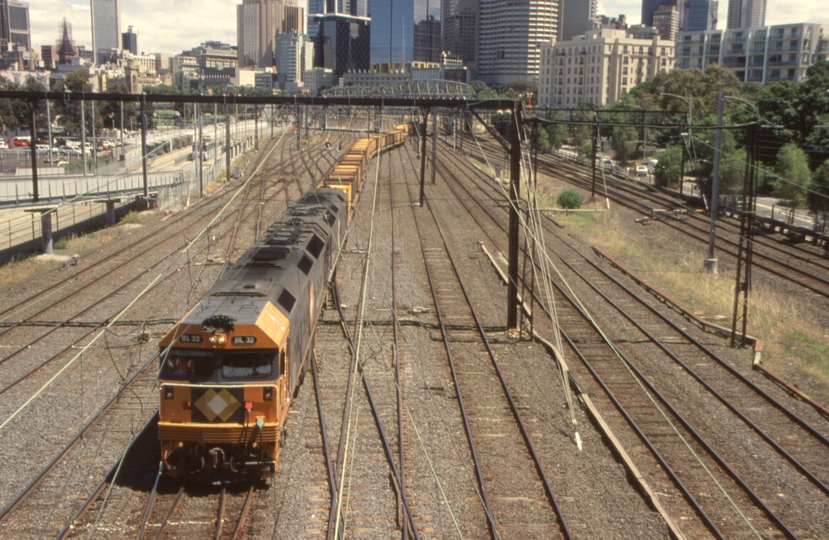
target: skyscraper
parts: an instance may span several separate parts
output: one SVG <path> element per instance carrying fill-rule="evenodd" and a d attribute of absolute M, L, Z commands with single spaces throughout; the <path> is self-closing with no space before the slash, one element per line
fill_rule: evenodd
<path fill-rule="evenodd" d="M 657 29 L 661 38 L 673 41 L 675 38 L 679 28 L 679 15 L 675 5 L 671 5 L 661 4 L 653 14 L 653 27 Z"/>
<path fill-rule="evenodd" d="M 765 25 L 765 16 L 766 0 L 729 0 L 727 20 L 727 28 L 738 28 L 757 27 Z"/>
<path fill-rule="evenodd" d="M 108 60 L 112 49 L 119 49 L 121 44 L 120 19 L 120 9 L 119 0 L 91 0 L 92 36 L 92 45 L 95 65 Z"/>
<path fill-rule="evenodd" d="M 137 33 L 135 33 L 132 26 L 129 26 L 127 32 L 122 34 L 122 49 L 130 52 L 134 55 L 138 55 L 137 37 Z"/>
<path fill-rule="evenodd" d="M 441 6 L 439 0 L 375 0 L 371 2 L 370 49 L 371 64 L 399 64 L 415 62 L 439 62 L 441 50 Z"/>
<path fill-rule="evenodd" d="M 559 13 L 558 17 L 559 23 L 557 41 L 567 41 L 578 35 L 582 35 L 593 29 L 593 22 L 597 15 L 597 0 L 559 0 Z"/>
<path fill-rule="evenodd" d="M 540 69 L 540 48 L 542 44 L 553 43 L 557 38 L 559 0 L 526 0 L 522 2 L 505 2 L 501 0 L 480 0 L 479 17 L 477 78 L 489 84 L 501 84 L 514 80 L 533 80 L 538 77 Z"/>
<path fill-rule="evenodd" d="M 22 50 L 31 50 L 31 45 L 29 15 L 29 5 L 15 0 L 0 0 L 0 52 L 9 50 L 16 47 Z"/>
<path fill-rule="evenodd" d="M 679 0 L 678 4 L 680 20 L 680 31 L 703 31 L 716 29 L 717 25 L 718 0 Z"/>
<path fill-rule="evenodd" d="M 653 27 L 654 25 L 653 18 L 654 12 L 658 9 L 660 5 L 677 5 L 677 0 L 643 0 L 642 5 L 641 25 Z"/>
<path fill-rule="evenodd" d="M 240 67 L 263 67 L 274 66 L 276 58 L 277 36 L 284 32 L 286 17 L 290 18 L 288 32 L 295 30 L 302 31 L 297 27 L 296 18 L 298 14 L 296 10 L 297 0 L 243 0 L 242 4 L 237 6 L 237 28 L 238 62 Z"/>
<path fill-rule="evenodd" d="M 443 51 L 459 56 L 467 67 L 474 68 L 476 64 L 476 58 L 477 16 L 478 4 L 477 0 L 443 0 L 442 5 L 442 33 Z"/>

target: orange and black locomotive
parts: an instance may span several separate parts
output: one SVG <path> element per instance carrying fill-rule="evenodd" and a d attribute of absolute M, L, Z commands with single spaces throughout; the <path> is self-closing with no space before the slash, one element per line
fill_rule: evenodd
<path fill-rule="evenodd" d="M 329 278 L 341 250 L 347 226 L 347 203 L 343 191 L 324 188 L 305 193 L 221 278 L 206 295 L 160 342 L 160 407 L 158 427 L 164 471 L 172 476 L 208 472 L 219 479 L 272 476 L 277 467 L 280 442 L 289 405 L 307 363 L 315 326 Z"/>

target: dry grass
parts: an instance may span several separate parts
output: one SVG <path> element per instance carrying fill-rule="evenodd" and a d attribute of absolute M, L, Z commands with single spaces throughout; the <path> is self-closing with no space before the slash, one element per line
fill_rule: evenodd
<path fill-rule="evenodd" d="M 54 249 L 65 255 L 81 254 L 95 250 L 116 239 L 130 229 L 116 227 L 104 229 L 83 235 L 72 235 L 61 238 L 54 243 Z M 11 260 L 0 266 L 0 288 L 26 279 L 40 272 L 51 270 L 62 265 L 62 261 L 51 259 L 46 259 L 35 256 L 23 256 Z M 134 219 L 141 221 L 152 213 L 141 213 L 144 214 Z M 135 213 L 131 212 L 127 216 Z"/>
<path fill-rule="evenodd" d="M 589 245 L 597 247 L 629 268 L 634 272 L 699 315 L 720 325 L 730 327 L 733 308 L 734 275 L 732 270 L 712 276 L 702 270 L 705 248 L 690 250 L 686 247 L 671 247 L 669 240 L 671 232 L 664 228 L 666 241 L 655 242 L 652 234 L 636 234 L 637 227 L 645 227 L 622 222 L 624 213 L 612 212 L 602 214 L 557 215 L 556 219 L 566 225 L 572 234 Z M 829 329 L 814 322 L 806 313 L 802 313 L 802 300 L 780 292 L 766 284 L 755 282 L 751 295 L 747 328 L 748 334 L 764 340 L 763 362 L 771 369 L 792 379 L 823 403 L 829 403 L 829 334 Z M 750 355 L 745 351 L 746 360 L 750 361 Z M 664 227 L 658 223 L 650 227 Z"/>
<path fill-rule="evenodd" d="M 62 264 L 60 261 L 39 259 L 35 257 L 14 259 L 0 266 L 0 287 L 4 287 L 24 280 L 40 272 L 54 269 Z"/>

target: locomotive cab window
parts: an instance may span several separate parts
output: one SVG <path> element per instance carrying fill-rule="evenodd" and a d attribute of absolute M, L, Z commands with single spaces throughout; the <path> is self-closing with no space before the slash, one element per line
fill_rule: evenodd
<path fill-rule="evenodd" d="M 221 371 L 222 377 L 226 379 L 251 378 L 267 378 L 273 375 L 274 367 L 274 362 L 276 355 L 276 351 L 259 351 L 255 352 L 242 352 L 225 353 L 221 358 Z"/>
<path fill-rule="evenodd" d="M 193 380 L 206 380 L 210 378 L 215 370 L 213 354 L 211 352 L 175 349 L 171 349 L 166 355 L 162 355 L 162 376 L 166 378 Z"/>

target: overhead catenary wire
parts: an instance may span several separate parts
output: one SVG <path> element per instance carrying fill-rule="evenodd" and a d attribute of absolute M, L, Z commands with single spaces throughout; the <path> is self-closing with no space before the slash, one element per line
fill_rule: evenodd
<path fill-rule="evenodd" d="M 579 308 L 622 364 L 634 379 L 644 394 L 670 427 L 674 433 L 703 469 L 746 524 L 758 539 L 762 537 L 751 521 L 724 486 L 719 481 L 694 448 L 681 432 L 679 428 L 644 385 L 615 344 L 606 334 L 556 266 L 550 261 L 550 267 L 554 269 L 559 279 L 569 292 L 570 296 Z M 545 251 L 541 257 L 549 260 L 549 256 Z M 523 221 L 523 217 L 519 211 L 519 215 Z"/>

